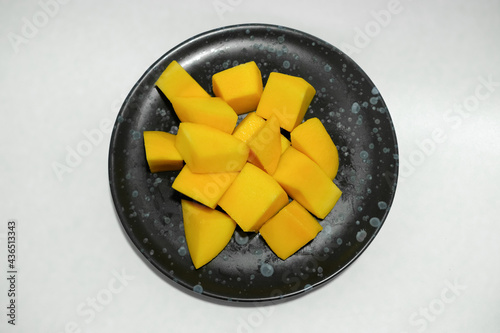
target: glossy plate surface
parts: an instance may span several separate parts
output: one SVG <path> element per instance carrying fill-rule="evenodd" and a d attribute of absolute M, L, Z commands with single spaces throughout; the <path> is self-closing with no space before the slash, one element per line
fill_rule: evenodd
<path fill-rule="evenodd" d="M 109 172 L 111 192 L 118 217 L 132 242 L 150 263 L 163 274 L 186 290 L 220 300 L 237 301 L 273 301 L 300 295 L 329 281 L 354 261 L 370 243 L 379 231 L 387 215 L 395 194 L 398 166 L 398 152 L 395 131 L 387 108 L 378 90 L 364 72 L 348 57 L 331 45 L 311 35 L 288 28 L 258 24 L 249 24 L 221 28 L 198 35 L 173 48 L 150 67 L 133 88 L 120 110 L 112 135 L 109 154 Z M 245 234 L 237 229 L 230 243 L 213 261 L 196 271 L 192 265 L 185 240 L 179 194 L 170 188 L 177 172 L 150 173 L 145 159 L 142 132 L 148 130 L 177 131 L 179 122 L 170 104 L 155 87 L 156 80 L 172 60 L 176 60 L 211 94 L 211 78 L 214 73 L 247 61 L 255 61 L 262 71 L 264 84 L 272 70 L 302 77 L 316 88 L 317 93 L 305 117 L 317 117 L 321 119 L 339 150 L 340 166 L 338 174 L 334 181 L 344 193 L 328 217 L 321 221 L 324 230 L 310 243 L 285 261 L 276 257 L 258 234 Z"/>

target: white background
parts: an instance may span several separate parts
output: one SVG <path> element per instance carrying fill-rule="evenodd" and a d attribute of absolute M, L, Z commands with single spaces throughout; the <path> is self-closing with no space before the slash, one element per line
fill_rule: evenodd
<path fill-rule="evenodd" d="M 500 4 L 499 0 L 461 1 L 400 0 L 354 1 L 278 1 L 220 0 L 198 1 L 110 1 L 0 0 L 0 108 L 0 332 L 323 332 L 500 332 L 500 201 L 498 195 L 500 77 Z M 385 100 L 397 129 L 400 153 L 400 176 L 395 200 L 385 224 L 372 244 L 352 266 L 328 285 L 289 302 L 264 307 L 223 305 L 201 300 L 173 286 L 148 266 L 132 247 L 115 215 L 108 184 L 107 161 L 111 130 L 105 123 L 114 121 L 124 97 L 148 67 L 171 48 L 193 35 L 225 25 L 252 22 L 279 24 L 310 33 L 346 51 L 374 81 Z M 16 326 L 7 324 L 7 261 L 6 236 L 8 219 L 18 221 L 18 272 Z M 85 133 L 94 130 L 103 133 L 86 156 L 63 174 L 54 171 L 54 163 L 65 165 L 68 152 L 86 140 Z M 91 307 L 92 300 L 99 296 L 106 302 Z"/>

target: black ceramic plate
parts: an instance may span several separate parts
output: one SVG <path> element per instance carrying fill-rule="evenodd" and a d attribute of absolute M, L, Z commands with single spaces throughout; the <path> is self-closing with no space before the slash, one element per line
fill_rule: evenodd
<path fill-rule="evenodd" d="M 110 144 L 109 167 L 110 187 L 117 213 L 126 233 L 148 261 L 164 275 L 192 292 L 223 300 L 236 301 L 270 301 L 299 295 L 332 279 L 354 261 L 370 243 L 379 231 L 387 215 L 395 193 L 398 165 L 398 151 L 394 128 L 387 108 L 378 90 L 364 72 L 347 56 L 331 45 L 311 35 L 292 29 L 272 25 L 249 24 L 221 28 L 198 35 L 173 48 L 152 65 L 139 80 L 126 99 L 118 115 Z M 255 61 L 260 68 L 265 82 L 272 71 L 303 77 L 318 91 L 305 117 L 317 117 L 321 119 L 339 150 L 340 166 L 338 174 L 334 181 L 344 193 L 330 214 L 320 222 L 324 229 L 314 240 L 285 261 L 278 258 L 269 248 L 258 234 L 246 234 L 237 229 L 229 245 L 211 262 L 196 271 L 193 267 L 185 240 L 179 195 L 170 187 L 178 172 L 150 173 L 145 159 L 142 132 L 148 130 L 160 130 L 176 133 L 179 122 L 170 104 L 155 87 L 155 81 L 172 60 L 177 61 L 211 94 L 211 78 L 214 73 L 248 61 Z"/>

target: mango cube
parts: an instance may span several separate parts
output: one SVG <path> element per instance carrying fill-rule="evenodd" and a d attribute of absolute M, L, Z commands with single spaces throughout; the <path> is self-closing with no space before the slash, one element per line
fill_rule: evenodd
<path fill-rule="evenodd" d="M 191 171 L 195 173 L 204 173 L 233 172 L 241 170 L 246 163 L 249 153 L 249 149 L 247 145 L 240 140 L 227 133 L 203 124 L 185 122 L 181 122 L 178 131 L 176 139 L 175 146 Z"/>
<path fill-rule="evenodd" d="M 238 119 L 238 115 L 234 111 L 225 101 L 217 97 L 176 97 L 171 100 L 175 112 L 181 122 L 191 122 L 204 124 L 218 129 L 224 132 L 231 134 L 235 127 Z"/>
<path fill-rule="evenodd" d="M 282 128 L 290 132 L 301 123 L 310 104 L 317 90 L 302 78 L 276 72 L 272 72 L 269 76 L 268 80 L 264 89 L 256 111 L 256 114 L 268 120 L 274 113 L 278 118 Z"/>
<path fill-rule="evenodd" d="M 247 114 L 243 120 L 237 125 L 233 132 L 233 136 L 237 137 L 239 139 L 244 142 L 246 142 L 260 130 L 265 123 L 265 119 L 259 116 L 257 116 L 255 112 L 252 112 Z"/>
<path fill-rule="evenodd" d="M 215 208 L 219 200 L 224 193 L 234 180 L 238 174 L 238 172 L 208 173 L 193 173 L 186 164 L 179 173 L 172 184 L 172 188 L 189 197 L 211 208 Z"/>
<path fill-rule="evenodd" d="M 154 173 L 164 171 L 180 170 L 184 165 L 183 159 L 175 147 L 176 136 L 170 133 L 161 131 L 144 131 L 143 133 L 146 158 L 150 171 Z"/>
<path fill-rule="evenodd" d="M 300 205 L 297 201 L 293 200 L 262 226 L 259 232 L 274 253 L 280 258 L 284 260 L 296 252 L 316 237 L 317 234 L 322 230 L 322 226 L 318 222 L 305 208 Z"/>
<path fill-rule="evenodd" d="M 241 228 L 244 232 L 258 231 L 262 225 L 288 203 L 288 197 L 286 193 L 274 179 L 264 171 L 254 165 L 247 163 L 219 201 L 219 205 Z"/>
<path fill-rule="evenodd" d="M 249 161 L 264 170 L 270 174 L 274 173 L 278 164 L 281 153 L 281 137 L 280 126 L 277 118 L 274 115 L 266 121 L 264 126 L 247 142 L 249 149 L 250 147 Z"/>
<path fill-rule="evenodd" d="M 281 153 L 282 155 L 289 146 L 290 148 L 291 143 L 284 135 L 281 135 Z"/>
<path fill-rule="evenodd" d="M 222 71 L 217 73 L 212 76 L 213 91 L 216 96 L 220 97 L 224 100 L 234 109 L 237 114 L 242 114 L 255 110 L 262 94 L 263 88 L 262 78 L 260 70 L 255 62 L 251 61 Z"/>
<path fill-rule="evenodd" d="M 333 208 L 340 197 L 342 193 L 333 182 L 315 162 L 305 155 L 291 146 L 282 154 L 276 170 L 273 176 L 276 180 L 285 190 L 291 198 L 297 201 L 310 212 L 320 219 L 324 219 Z"/>
<path fill-rule="evenodd" d="M 311 118 L 299 125 L 290 133 L 292 146 L 306 155 L 319 165 L 329 178 L 333 180 L 337 174 L 339 163 L 338 151 L 329 134 L 322 123 L 318 118 Z"/>
<path fill-rule="evenodd" d="M 185 237 L 191 259 L 196 269 L 197 269 L 208 263 L 220 253 L 230 241 L 236 227 L 236 223 L 225 213 L 206 207 L 198 203 L 182 199 L 181 204 L 183 216 Z"/>
<path fill-rule="evenodd" d="M 157 80 L 155 84 L 170 101 L 175 97 L 211 97 L 182 66 L 178 62 L 174 60 L 167 67 Z"/>

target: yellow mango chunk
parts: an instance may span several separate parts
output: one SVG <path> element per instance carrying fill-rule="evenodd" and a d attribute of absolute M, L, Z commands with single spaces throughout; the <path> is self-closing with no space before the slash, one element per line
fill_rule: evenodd
<path fill-rule="evenodd" d="M 338 151 L 329 134 L 322 123 L 318 118 L 311 118 L 299 125 L 290 133 L 292 146 L 306 155 L 319 165 L 329 178 L 333 180 L 337 174 L 339 163 Z"/>
<path fill-rule="evenodd" d="M 274 179 L 264 171 L 254 165 L 247 163 L 219 201 L 219 205 L 241 228 L 244 232 L 258 231 L 262 225 L 288 203 L 288 197 L 286 193 Z"/>
<path fill-rule="evenodd" d="M 244 142 L 248 142 L 249 139 L 258 132 L 261 127 L 265 125 L 265 119 L 259 116 L 257 116 L 255 112 L 252 112 L 247 114 L 243 120 L 237 125 L 233 132 L 233 136 L 237 137 L 239 139 Z"/>
<path fill-rule="evenodd" d="M 316 92 L 316 90 L 306 81 L 302 78 L 276 72 L 272 72 L 269 76 L 268 80 L 264 89 L 256 111 L 256 114 L 268 120 L 274 113 L 278 118 L 282 128 L 290 132 L 301 123 L 308 108 Z"/>
<path fill-rule="evenodd" d="M 315 238 L 318 233 L 322 230 L 322 226 L 318 222 L 305 208 L 300 205 L 297 201 L 293 200 L 262 226 L 259 232 L 274 253 L 283 260 L 285 260 Z"/>
<path fill-rule="evenodd" d="M 206 207 L 198 203 L 182 199 L 181 204 L 182 209 L 185 235 L 189 253 L 195 268 L 197 269 L 208 263 L 220 253 L 230 241 L 236 227 L 236 223 L 225 213 Z"/>
<path fill-rule="evenodd" d="M 182 66 L 178 62 L 174 60 L 167 67 L 157 80 L 155 84 L 170 101 L 175 97 L 211 97 Z"/>
<path fill-rule="evenodd" d="M 217 73 L 212 76 L 213 91 L 216 96 L 220 97 L 224 100 L 234 109 L 237 114 L 241 114 L 256 110 L 256 108 L 262 94 L 263 88 L 262 78 L 260 70 L 255 62 L 251 61 L 222 71 Z"/>
<path fill-rule="evenodd" d="M 278 164 L 281 153 L 281 135 L 279 121 L 274 115 L 266 121 L 264 126 L 247 142 L 249 149 L 250 147 L 249 162 L 250 162 L 256 165 L 270 174 L 274 173 Z"/>
<path fill-rule="evenodd" d="M 175 146 L 189 168 L 192 172 L 197 173 L 233 172 L 241 170 L 247 161 L 249 150 L 248 146 L 240 140 L 227 133 L 203 124 L 185 122 L 181 122 L 178 131 L 176 139 Z"/>
<path fill-rule="evenodd" d="M 238 115 L 234 111 L 225 101 L 217 97 L 176 97 L 171 100 L 175 112 L 181 122 L 186 122 L 201 123 L 231 134 L 236 125 L 238 119 Z"/>
<path fill-rule="evenodd" d="M 289 146 L 290 148 L 291 143 L 284 135 L 281 135 L 281 153 L 282 155 Z"/>
<path fill-rule="evenodd" d="M 215 208 L 219 200 L 224 193 L 234 180 L 239 172 L 212 173 L 193 173 L 186 164 L 179 173 L 172 184 L 172 188 L 185 195 L 211 208 Z"/>
<path fill-rule="evenodd" d="M 340 197 L 342 193 L 333 182 L 315 162 L 305 155 L 291 146 L 282 154 L 276 170 L 273 176 L 276 180 L 285 190 L 291 198 L 297 201 L 310 212 L 320 219 L 324 219 L 333 208 Z"/>
<path fill-rule="evenodd" d="M 176 170 L 180 170 L 184 165 L 183 159 L 175 147 L 176 136 L 170 133 L 161 131 L 144 131 L 143 133 L 146 158 L 151 172 L 155 173 L 156 172 Z"/>

